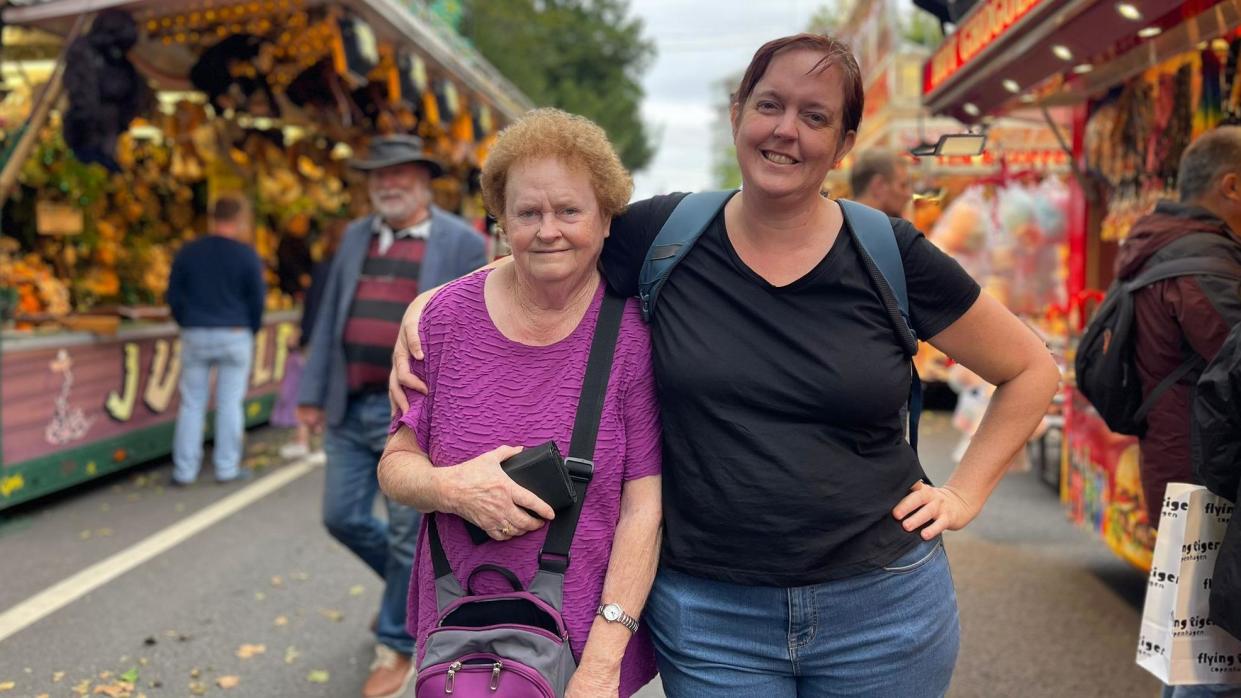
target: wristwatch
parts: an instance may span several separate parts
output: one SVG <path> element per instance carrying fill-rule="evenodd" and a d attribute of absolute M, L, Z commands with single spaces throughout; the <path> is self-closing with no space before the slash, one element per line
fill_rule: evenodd
<path fill-rule="evenodd" d="M 620 605 L 615 603 L 601 604 L 597 610 L 597 615 L 601 616 L 608 622 L 621 624 L 632 632 L 636 633 L 638 629 L 638 620 L 626 614 Z"/>

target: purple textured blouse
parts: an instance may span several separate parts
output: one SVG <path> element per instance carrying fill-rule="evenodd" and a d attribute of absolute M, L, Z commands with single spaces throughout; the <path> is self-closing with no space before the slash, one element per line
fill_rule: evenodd
<path fill-rule="evenodd" d="M 484 284 L 490 270 L 482 270 L 446 285 L 425 308 L 419 330 L 426 359 L 413 362 L 413 370 L 430 388 L 427 397 L 407 390 L 411 408 L 393 425 L 409 427 L 435 466 L 456 465 L 504 444 L 533 446 L 553 439 L 566 456 L 589 350 L 603 297 L 603 282 L 578 327 L 567 338 L 546 347 L 528 346 L 509 340 L 495 327 L 484 302 Z M 571 548 L 571 564 L 565 576 L 563 612 L 575 656 L 579 661 L 600 600 L 620 510 L 623 482 L 661 473 L 660 424 L 651 367 L 649 334 L 634 300 L 627 301 L 602 414 L 595 456 L 595 469 Z M 477 565 L 490 562 L 510 569 L 527 586 L 537 569 L 537 555 L 546 536 L 546 528 L 503 542 L 490 541 L 475 547 L 459 516 L 436 514 L 445 551 L 455 575 L 463 582 Z M 422 641 L 437 619 L 434 576 L 424 516 L 410 587 L 407 623 L 422 656 Z M 656 672 L 653 648 L 644 625 L 627 646 L 621 665 L 620 696 L 629 696 L 651 680 Z M 476 593 L 500 593 L 509 588 L 496 574 L 484 571 L 475 581 Z"/>

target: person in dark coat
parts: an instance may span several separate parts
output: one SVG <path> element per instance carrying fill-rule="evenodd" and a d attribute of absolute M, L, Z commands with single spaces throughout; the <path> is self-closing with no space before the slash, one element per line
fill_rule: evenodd
<path fill-rule="evenodd" d="M 1241 127 L 1220 127 L 1203 135 L 1187 149 L 1181 161 L 1178 176 L 1179 201 L 1161 201 L 1152 213 L 1136 221 L 1119 252 L 1116 268 L 1118 279 L 1131 279 L 1157 262 L 1181 256 L 1178 251 L 1165 249 L 1189 235 L 1202 234 L 1191 255 L 1216 256 L 1241 262 Z M 1188 275 L 1157 282 L 1134 293 L 1135 355 L 1144 398 L 1166 377 L 1195 353 L 1208 363 L 1219 350 L 1231 327 L 1241 322 L 1241 279 Z M 1187 378 L 1161 395 L 1148 414 L 1146 434 L 1141 438 L 1141 479 L 1150 525 L 1158 526 L 1165 489 L 1169 482 L 1194 482 L 1190 442 L 1193 380 Z"/>
<path fill-rule="evenodd" d="M 1241 323 L 1234 328 L 1213 362 L 1207 367 L 1198 383 L 1193 415 L 1197 437 L 1195 441 L 1195 465 L 1200 482 L 1213 493 L 1235 504 L 1241 497 Z M 1210 620 L 1236 638 L 1241 638 L 1241 516 L 1234 511 L 1224 537 L 1213 574 L 1210 598 Z"/>

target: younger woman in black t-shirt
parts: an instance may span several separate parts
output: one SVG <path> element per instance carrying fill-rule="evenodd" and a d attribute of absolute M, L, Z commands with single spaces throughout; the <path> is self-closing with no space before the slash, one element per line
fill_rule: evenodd
<path fill-rule="evenodd" d="M 942 696 L 948 687 L 960 642 L 955 594 L 939 535 L 970 523 L 1045 412 L 1058 383 L 1058 370 L 1039 338 L 996 301 L 982 294 L 965 272 L 906 222 L 892 219 L 907 282 L 912 324 L 920 336 L 997 387 L 987 414 L 956 471 L 941 487 L 927 484 L 916 454 L 905 440 L 901 416 L 911 379 L 910 366 L 838 204 L 819 195 L 824 178 L 852 148 L 864 106 L 860 70 L 846 46 L 828 37 L 804 34 L 772 41 L 760 48 L 743 77 L 730 113 L 743 186 L 668 278 L 652 323 L 652 350 L 663 424 L 665 530 L 660 569 L 644 614 L 657 646 L 664 689 L 671 697 Z M 639 202 L 615 219 L 601 259 L 610 285 L 634 294 L 642 259 L 681 196 L 675 195 Z M 416 355 L 418 302 L 407 313 L 393 376 L 394 398 L 404 400 L 398 383 L 420 389 L 408 371 L 407 342 Z"/>

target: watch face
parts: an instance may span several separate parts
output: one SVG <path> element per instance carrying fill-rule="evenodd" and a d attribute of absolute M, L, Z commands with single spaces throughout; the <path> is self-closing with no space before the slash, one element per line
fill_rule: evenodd
<path fill-rule="evenodd" d="M 613 622 L 619 620 L 621 613 L 619 608 L 615 605 L 609 604 L 603 608 L 603 615 L 606 620 Z"/>

